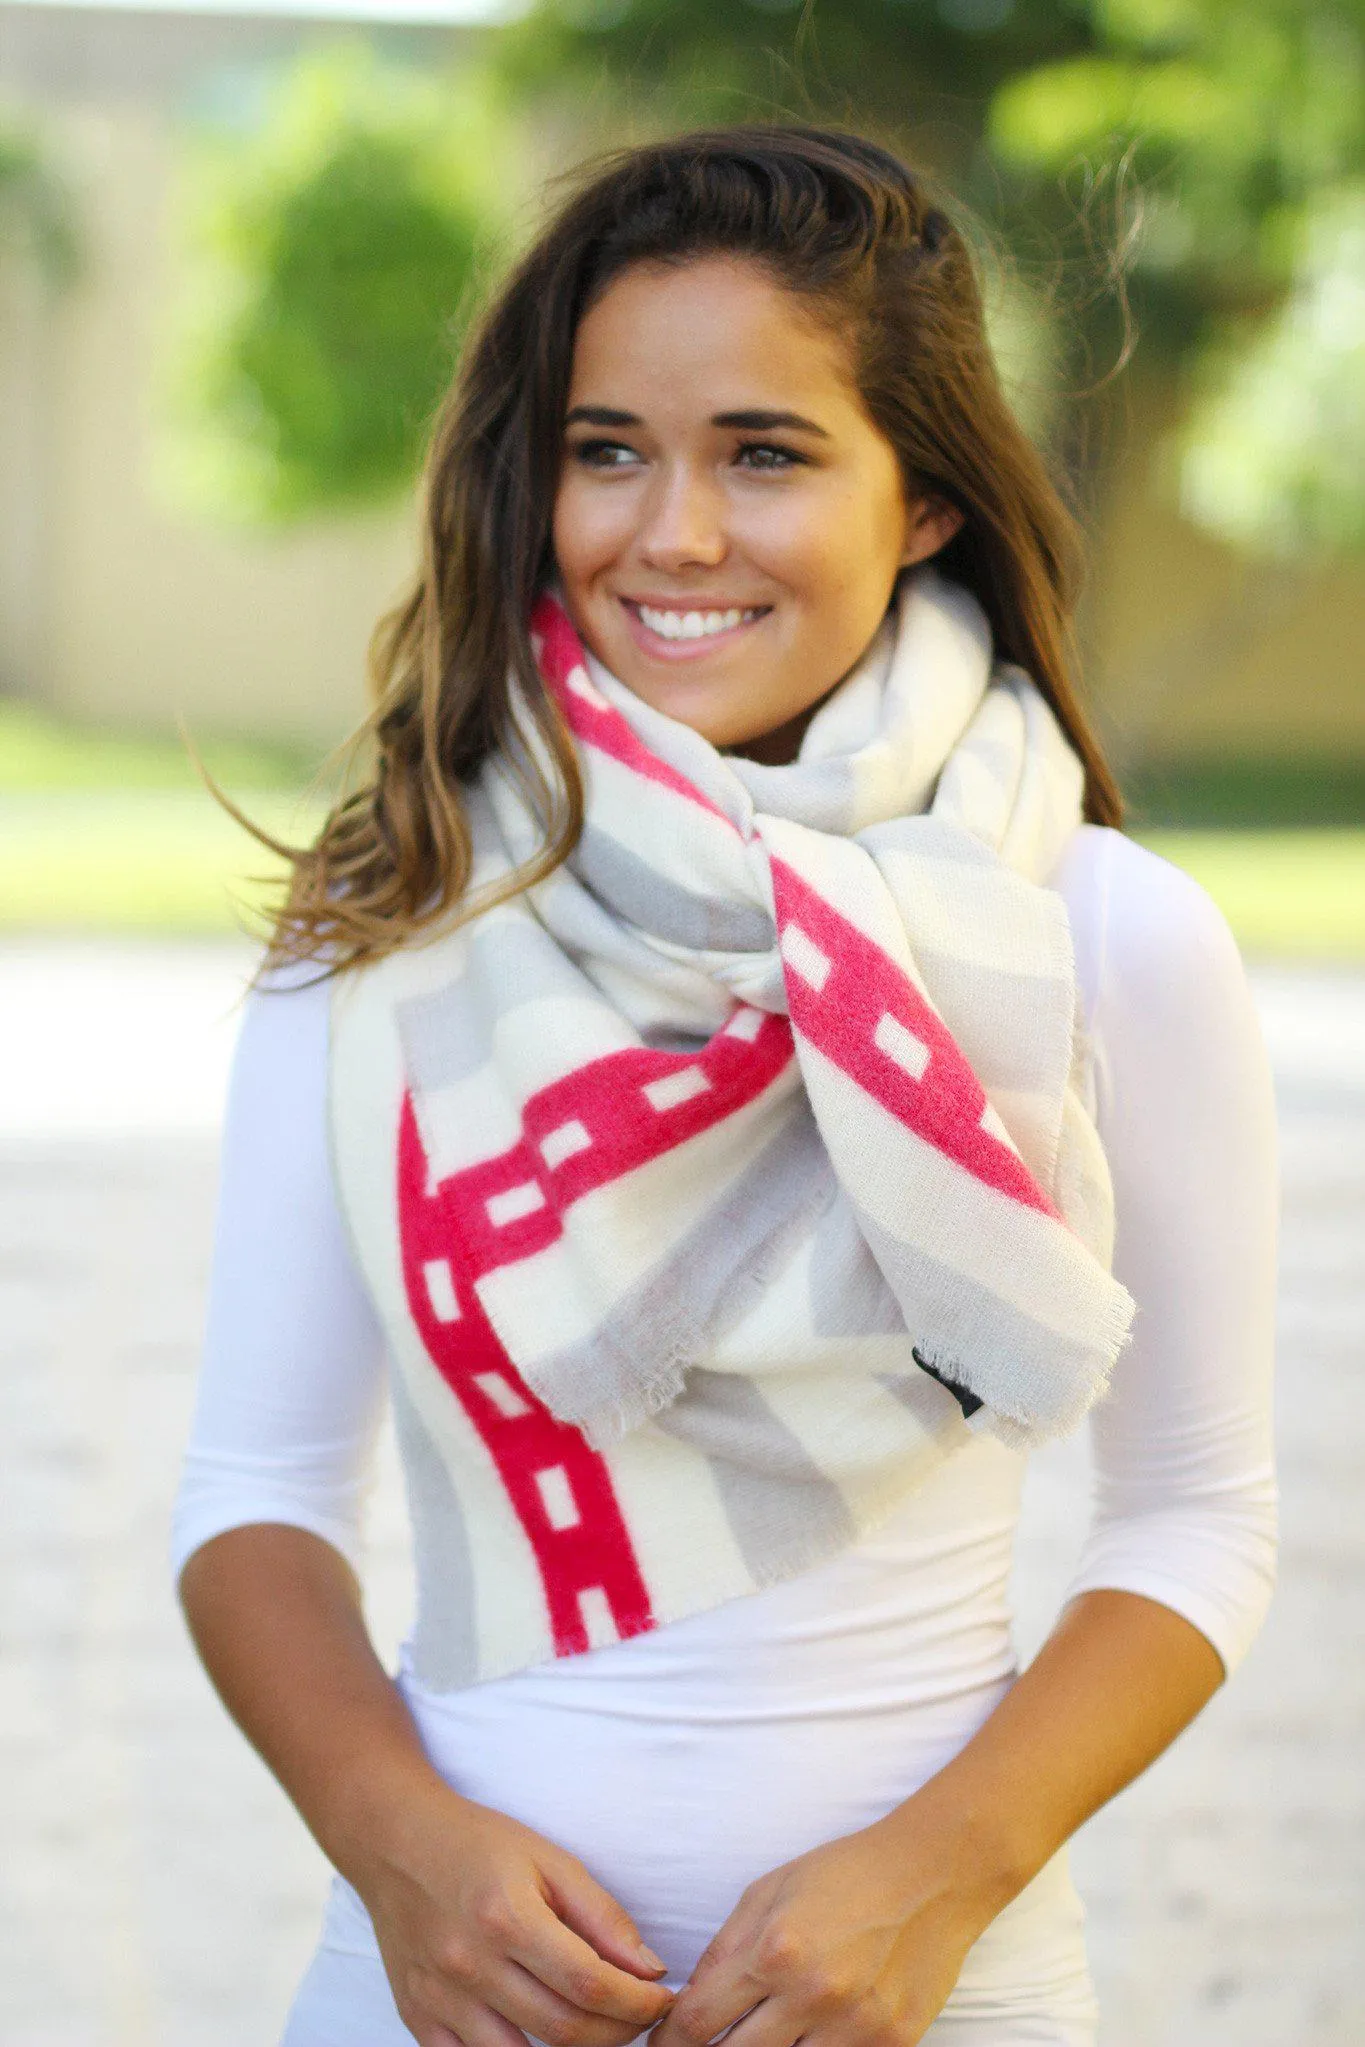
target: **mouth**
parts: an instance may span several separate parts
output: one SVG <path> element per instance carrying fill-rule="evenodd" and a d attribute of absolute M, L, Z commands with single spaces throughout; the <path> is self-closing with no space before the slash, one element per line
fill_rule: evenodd
<path fill-rule="evenodd" d="M 679 605 L 656 606 L 640 601 L 623 598 L 619 599 L 637 643 L 648 652 L 669 660 L 696 658 L 735 641 L 771 613 L 772 606 L 683 607 Z"/>

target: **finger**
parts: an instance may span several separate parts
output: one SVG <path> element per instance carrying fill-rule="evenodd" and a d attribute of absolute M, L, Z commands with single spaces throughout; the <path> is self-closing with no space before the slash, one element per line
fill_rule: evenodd
<path fill-rule="evenodd" d="M 650 2047 L 702 2047 L 745 2016 L 768 1995 L 768 1987 L 736 1956 L 710 1967 L 701 1981 L 695 1978 L 684 1988 L 659 2026 L 652 2032 Z"/>
<path fill-rule="evenodd" d="M 764 1997 L 724 2033 L 724 2047 L 795 2047 L 795 2043 L 805 2041 L 809 2047 L 810 2017 L 795 2009 L 781 1995 L 771 1994 Z"/>
<path fill-rule="evenodd" d="M 639 2031 L 655 2024 L 671 2006 L 673 1995 L 662 1982 L 645 1982 L 607 1961 L 550 1914 L 547 1926 L 535 1928 L 533 1937 L 507 1946 L 508 1958 L 524 1967 L 538 1982 L 580 2012 L 631 2023 Z"/>
<path fill-rule="evenodd" d="M 709 2041 L 753 2007 L 772 1987 L 753 1969 L 756 1906 L 746 1895 L 708 1943 L 662 2024 L 651 2037 L 651 2047 L 697 2047 L 697 2043 Z"/>
<path fill-rule="evenodd" d="M 598 1956 L 632 1974 L 659 1976 L 666 1965 L 645 1945 L 629 1913 L 605 1887 L 598 1883 L 576 1858 L 565 1856 L 562 1861 L 543 1863 L 540 1872 L 547 1891 L 546 1901 L 560 1921 L 587 1943 Z"/>
<path fill-rule="evenodd" d="M 664 2037 L 661 2027 L 656 2027 L 649 2036 L 649 2047 L 669 2047 L 669 2040 L 685 2037 L 688 2047 L 707 2047 L 707 2043 L 719 2039 L 728 2047 L 732 2041 L 741 2040 L 744 2047 L 749 2047 L 750 2035 L 748 2028 L 755 2015 L 766 2011 L 771 1998 L 761 1998 L 740 2015 L 738 2020 L 720 2026 L 714 2033 L 706 2029 L 710 2022 L 700 2017 L 687 2021 L 687 2032 L 685 2036 L 674 2034 Z M 789 2037 L 795 2038 L 798 2029 L 793 2029 Z"/>
<path fill-rule="evenodd" d="M 545 1986 L 581 2011 L 633 2023 L 638 2031 L 654 2024 L 668 2008 L 673 1997 L 660 1980 L 647 1980 L 607 1958 L 558 1914 L 553 1904 L 537 1899 L 541 1907 L 534 1920 L 506 1943 L 505 1953 Z"/>
<path fill-rule="evenodd" d="M 508 1959 L 491 1972 L 486 1996 L 493 2008 L 537 2040 L 552 2041 L 564 2037 L 563 2028 L 571 2028 L 575 2047 L 622 2047 L 652 2022 L 632 2016 L 623 2018 L 600 2015 L 550 1990 L 540 1979 L 517 1962 Z"/>
<path fill-rule="evenodd" d="M 453 1988 L 447 1980 L 424 1970 L 414 1983 L 411 1997 L 399 2011 L 404 2023 L 424 2047 L 443 2047 L 452 2041 L 455 2047 L 531 2047 L 524 2032 L 498 2011 L 491 2008 L 478 1993 L 463 1993 Z"/>

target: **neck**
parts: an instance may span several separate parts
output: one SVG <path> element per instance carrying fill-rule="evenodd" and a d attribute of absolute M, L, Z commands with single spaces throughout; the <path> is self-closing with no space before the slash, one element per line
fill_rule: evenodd
<path fill-rule="evenodd" d="M 760 764 L 778 766 L 790 764 L 796 760 L 807 728 L 817 712 L 841 684 L 842 676 L 815 702 L 779 726 L 769 731 L 719 749 L 723 754 L 742 757 Z"/>

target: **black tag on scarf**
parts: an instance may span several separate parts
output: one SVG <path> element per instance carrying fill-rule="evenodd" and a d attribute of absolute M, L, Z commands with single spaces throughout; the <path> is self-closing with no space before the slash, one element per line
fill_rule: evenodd
<path fill-rule="evenodd" d="M 920 1368 L 948 1390 L 958 1404 L 965 1418 L 970 1418 L 984 1403 L 967 1388 L 947 1376 L 932 1365 L 912 1345 L 912 1356 Z"/>

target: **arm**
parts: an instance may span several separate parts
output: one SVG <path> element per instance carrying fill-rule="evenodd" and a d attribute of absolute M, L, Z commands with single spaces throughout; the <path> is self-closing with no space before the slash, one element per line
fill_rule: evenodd
<path fill-rule="evenodd" d="M 1274 1515 L 1270 1398 L 1277 1198 L 1272 1089 L 1256 1018 L 1235 946 L 1219 913 L 1195 885 L 1141 848 L 1113 839 L 1109 948 L 1094 1022 L 1106 1056 L 1098 1077 L 1100 1124 L 1114 1176 L 1118 1230 L 1114 1265 L 1140 1303 L 1137 1331 L 1093 1420 L 1098 1485 L 1097 1518 L 1060 1621 L 1040 1653 L 958 1757 L 873 1827 L 816 1849 L 749 1887 L 655 2037 L 654 2047 L 702 2041 L 758 2004 L 726 2047 L 787 2047 L 800 2036 L 846 2037 L 849 2026 L 910 2047 L 942 2008 L 971 1944 L 1083 1821 L 1143 1770 L 1193 1718 L 1248 1646 L 1264 1611 L 1273 1577 Z"/>
<path fill-rule="evenodd" d="M 962 1810 L 1008 1897 L 1089 1817 L 1151 1763 L 1189 1722 L 1250 1647 L 1273 1590 L 1276 1524 L 1272 1407 L 1278 1189 L 1273 1091 L 1259 1026 L 1236 947 L 1221 915 L 1190 879 L 1130 842 L 1113 837 L 1107 846 L 1108 913 L 1095 1016 L 1099 1124 L 1113 1171 L 1117 1227 L 1114 1267 L 1140 1305 L 1133 1341 L 1120 1358 L 1110 1393 L 1090 1418 L 1097 1488 L 1094 1520 L 1058 1627 L 977 1737 L 926 1792 Z"/>
<path fill-rule="evenodd" d="M 432 1771 L 401 1695 L 375 1654 L 364 1620 L 360 1586 L 352 1567 L 335 1547 L 302 1527 L 250 1522 L 225 1531 L 194 1550 L 181 1573 L 178 1590 L 195 1646 L 228 1711 L 284 1787 L 332 1864 L 354 1883 L 365 1883 L 367 1858 L 383 1834 L 383 1816 L 407 1800 L 439 1804 L 446 1824 L 462 1801 Z"/>
<path fill-rule="evenodd" d="M 379 1328 L 351 1260 L 333 1195 L 325 1132 L 327 991 L 317 988 L 249 997 L 230 1089 L 205 1345 L 196 1411 L 176 1510 L 173 1546 L 184 1610 L 199 1653 L 229 1712 L 276 1775 L 322 1847 L 369 1905 L 402 2016 L 424 2047 L 522 2047 L 522 2025 L 562 2047 L 619 2047 L 668 2006 L 628 1915 L 574 1858 L 513 1821 L 461 1797 L 432 1769 L 398 1688 L 381 1666 L 367 1633 L 355 1570 L 362 1494 L 385 1389 Z"/>

